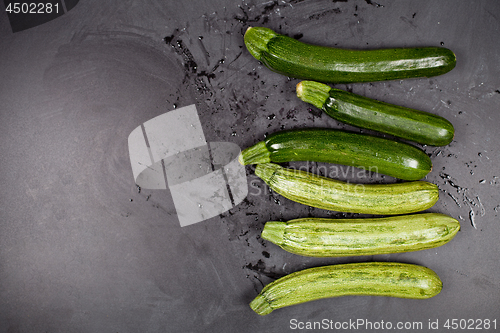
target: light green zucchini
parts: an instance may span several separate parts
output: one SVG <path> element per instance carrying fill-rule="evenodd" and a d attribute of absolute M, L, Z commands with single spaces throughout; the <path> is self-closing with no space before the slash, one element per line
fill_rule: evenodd
<path fill-rule="evenodd" d="M 459 222 L 455 219 L 444 214 L 434 213 L 424 213 L 378 218 L 337 219 L 319 218 L 304 218 L 281 222 L 273 221 L 265 223 L 261 237 L 279 246 L 286 251 L 303 256 L 318 257 L 332 257 L 385 254 L 415 251 L 433 248 L 446 244 L 456 235 L 460 228 Z"/>
<path fill-rule="evenodd" d="M 318 208 L 335 211 L 354 213 L 388 215 L 395 215 L 419 212 L 432 207 L 437 201 L 439 197 L 439 191 L 437 185 L 424 181 L 417 181 L 397 183 L 377 184 L 357 184 L 339 181 L 300 170 L 285 168 L 273 163 L 265 163 L 256 165 L 255 174 L 261 179 L 273 190 L 284 197 L 296 202 Z"/>
<path fill-rule="evenodd" d="M 438 295 L 442 289 L 442 282 L 438 275 L 430 269 L 422 266 L 412 264 L 385 262 L 368 262 L 366 263 L 355 263 L 326 266 L 307 269 L 290 274 L 272 282 L 264 287 L 257 297 L 250 303 L 250 307 L 259 315 L 266 315 L 277 309 L 320 299 L 351 295 L 385 296 L 392 297 L 418 299 L 426 299 Z"/>

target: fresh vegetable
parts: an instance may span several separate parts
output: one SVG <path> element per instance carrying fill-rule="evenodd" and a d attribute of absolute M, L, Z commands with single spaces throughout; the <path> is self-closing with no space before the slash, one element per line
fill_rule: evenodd
<path fill-rule="evenodd" d="M 426 176 L 432 170 L 432 162 L 428 155 L 422 150 L 409 144 L 375 136 L 332 129 L 309 128 L 307 129 L 297 129 L 277 132 L 270 135 L 263 141 L 242 151 L 239 157 L 240 163 L 244 165 L 273 162 L 277 163 L 295 161 L 308 161 L 334 163 L 357 167 L 405 180 L 418 180 Z"/>
<path fill-rule="evenodd" d="M 261 236 L 265 239 L 279 246 L 286 251 L 303 256 L 320 257 L 331 257 L 385 254 L 415 251 L 433 248 L 446 244 L 456 235 L 460 228 L 459 221 L 446 215 L 437 213 L 425 213 L 378 218 L 339 219 L 317 218 L 303 218 L 282 222 L 272 221 L 266 223 Z"/>
<path fill-rule="evenodd" d="M 456 64 L 456 56 L 451 50 L 441 47 L 400 48 L 365 50 L 354 50 L 334 48 L 307 44 L 290 37 L 279 34 L 270 29 L 262 27 L 251 27 L 246 30 L 244 41 L 247 48 L 251 55 L 273 71 L 295 78 L 323 82 L 340 83 L 363 82 L 438 76 L 452 70 Z"/>
<path fill-rule="evenodd" d="M 437 202 L 439 195 L 438 187 L 434 184 L 424 181 L 381 184 L 357 184 L 344 182 L 320 176 L 300 170 L 285 168 L 273 163 L 257 164 L 255 172 L 270 188 L 284 197 L 296 202 L 318 208 L 335 211 L 368 214 L 393 215 L 411 213 L 422 211 L 431 207 Z"/>
<path fill-rule="evenodd" d="M 266 315 L 277 309 L 319 299 L 351 295 L 387 296 L 392 297 L 419 299 L 426 299 L 439 294 L 442 289 L 442 282 L 437 274 L 429 268 L 412 264 L 385 262 L 369 262 L 363 263 L 340 264 L 307 269 L 293 273 L 278 279 L 265 286 L 256 298 L 250 303 L 250 307 L 259 315 Z"/>
<path fill-rule="evenodd" d="M 296 88 L 297 96 L 304 101 L 309 103 L 320 109 L 333 118 L 341 122 L 359 127 L 377 131 L 422 144 L 436 146 L 443 146 L 449 144 L 454 138 L 454 127 L 449 121 L 442 117 L 426 112 L 395 105 L 371 99 L 338 89 L 332 88 L 322 83 L 311 81 L 301 81 Z"/>

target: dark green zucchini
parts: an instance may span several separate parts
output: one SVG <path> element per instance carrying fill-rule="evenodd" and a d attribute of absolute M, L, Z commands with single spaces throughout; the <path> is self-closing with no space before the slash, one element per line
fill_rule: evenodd
<path fill-rule="evenodd" d="M 366 82 L 436 76 L 446 73 L 453 69 L 456 64 L 456 56 L 451 50 L 441 47 L 399 48 L 367 50 L 354 50 L 334 48 L 307 44 L 286 36 L 277 33 L 270 29 L 262 27 L 249 27 L 245 33 L 244 42 L 249 52 L 271 70 L 294 78 L 334 83 Z"/>
<path fill-rule="evenodd" d="M 431 171 L 432 163 L 428 155 L 420 149 L 409 144 L 366 134 L 353 133 L 334 129 L 309 128 L 307 129 L 297 129 L 277 132 L 270 135 L 263 141 L 242 151 L 239 157 L 240 163 L 244 165 L 272 162 L 278 163 L 294 161 L 308 161 L 333 163 L 357 167 L 401 179 L 406 180 L 415 180 L 422 179 Z"/>
<path fill-rule="evenodd" d="M 441 292 L 443 285 L 438 275 L 432 270 L 423 266 L 405 263 L 383 262 L 365 262 L 334 265 L 310 268 L 287 275 L 272 282 L 265 286 L 259 294 L 250 304 L 251 309 L 259 315 L 266 315 L 277 309 L 321 299 L 351 295 L 366 296 L 382 296 L 415 299 L 426 299 L 436 296 Z"/>
<path fill-rule="evenodd" d="M 418 181 L 383 184 L 358 184 L 340 181 L 300 170 L 282 167 L 272 163 L 257 164 L 255 174 L 261 179 L 273 190 L 287 199 L 309 206 L 327 210 L 352 213 L 386 215 L 408 214 L 425 210 L 433 206 L 439 198 L 439 191 L 437 185 L 424 181 Z"/>
<path fill-rule="evenodd" d="M 262 232 L 262 238 L 274 243 L 286 251 L 303 256 L 316 257 L 333 257 L 371 255 L 407 252 L 423 250 L 437 247 L 445 244 L 455 237 L 460 228 L 459 222 L 455 219 L 444 214 L 434 213 L 423 213 L 377 218 L 337 219 L 325 218 L 317 218 L 311 217 L 292 220 L 285 222 L 271 221 L 266 223 Z"/>
<path fill-rule="evenodd" d="M 426 112 L 382 102 L 364 97 L 338 89 L 332 88 L 322 83 L 311 81 L 303 81 L 298 83 L 296 89 L 297 95 L 300 99 L 317 107 L 333 118 L 344 123 L 359 127 L 377 131 L 422 144 L 436 146 L 443 146 L 449 144 L 454 138 L 454 127 L 449 121 L 442 117 Z"/>

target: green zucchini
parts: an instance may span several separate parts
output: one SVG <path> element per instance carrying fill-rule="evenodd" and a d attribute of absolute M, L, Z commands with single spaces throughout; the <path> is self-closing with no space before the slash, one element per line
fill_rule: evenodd
<path fill-rule="evenodd" d="M 297 219 L 284 222 L 271 221 L 266 223 L 262 232 L 262 238 L 274 243 L 286 251 L 303 256 L 318 257 L 334 257 L 364 255 L 371 255 L 408 252 L 434 248 L 445 244 L 455 237 L 460 228 L 459 222 L 455 219 L 444 214 L 434 213 L 424 213 L 378 218 L 348 219 L 306 218 Z"/>
<path fill-rule="evenodd" d="M 387 215 L 393 215 L 413 213 L 425 210 L 433 206 L 439 198 L 439 191 L 437 185 L 424 181 L 419 181 L 383 184 L 357 184 L 339 181 L 300 170 L 285 168 L 273 163 L 264 163 L 256 165 L 255 174 L 261 179 L 273 190 L 284 197 L 296 202 L 318 208 L 335 211 L 353 213 Z"/>
<path fill-rule="evenodd" d="M 454 127 L 447 119 L 430 113 L 374 100 L 338 89 L 332 88 L 322 83 L 311 81 L 301 81 L 296 88 L 297 96 L 302 100 L 309 103 L 322 110 L 331 117 L 341 122 L 359 127 L 377 131 L 422 144 L 434 146 L 443 146 L 448 144 L 454 139 Z"/>
<path fill-rule="evenodd" d="M 381 296 L 416 299 L 426 299 L 438 295 L 442 289 L 442 281 L 436 273 L 427 267 L 412 264 L 385 262 L 368 262 L 364 263 L 357 263 L 341 264 L 311 268 L 300 271 L 287 275 L 272 282 L 265 286 L 256 298 L 250 303 L 250 307 L 259 315 L 266 315 L 277 309 L 320 299 L 352 295 Z"/>
<path fill-rule="evenodd" d="M 426 176 L 432 170 L 432 162 L 428 155 L 421 149 L 409 144 L 375 136 L 332 129 L 310 128 L 306 129 L 298 129 L 276 132 L 270 135 L 263 141 L 242 151 L 238 159 L 243 165 L 273 162 L 278 163 L 294 161 L 309 161 L 341 164 L 360 168 L 405 180 L 418 180 Z"/>
<path fill-rule="evenodd" d="M 277 33 L 270 29 L 262 27 L 251 27 L 246 30 L 244 37 L 244 42 L 251 55 L 275 72 L 283 74 L 293 78 L 335 83 L 370 82 L 377 81 L 437 76 L 448 72 L 456 66 L 456 55 L 449 49 L 441 47 L 397 48 L 365 50 L 355 50 L 343 49 L 307 44 L 286 36 Z"/>

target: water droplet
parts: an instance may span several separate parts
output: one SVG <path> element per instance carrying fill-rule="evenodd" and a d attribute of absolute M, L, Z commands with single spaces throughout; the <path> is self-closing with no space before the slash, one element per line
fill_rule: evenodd
<path fill-rule="evenodd" d="M 474 228 L 475 229 L 477 229 L 475 222 L 475 213 L 473 209 L 471 209 L 469 213 L 469 217 L 471 224 Z"/>

